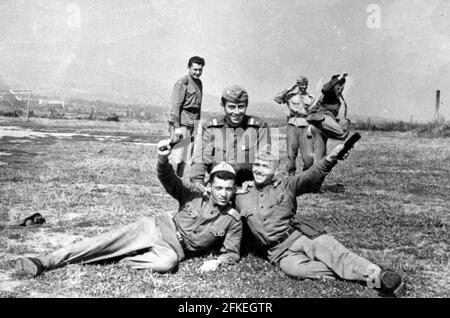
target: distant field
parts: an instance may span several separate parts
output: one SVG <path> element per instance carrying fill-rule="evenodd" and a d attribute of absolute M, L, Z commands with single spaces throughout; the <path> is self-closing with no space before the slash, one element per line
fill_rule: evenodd
<path fill-rule="evenodd" d="M 204 260 L 200 258 L 183 261 L 176 273 L 165 275 L 133 270 L 118 264 L 85 266 L 74 265 L 48 272 L 33 280 L 13 273 L 12 266 L 17 256 L 43 253 L 132 222 L 143 216 L 177 212 L 177 203 L 164 192 L 155 175 L 156 151 L 154 144 L 165 131 L 165 123 L 76 121 L 32 119 L 30 123 L 0 117 L 0 126 L 18 126 L 43 132 L 47 131 L 90 135 L 124 136 L 130 139 L 74 138 L 59 138 L 54 136 L 10 138 L 0 138 L 0 193 L 0 220 L 6 221 L 15 212 L 41 212 L 49 222 L 42 227 L 14 228 L 0 227 L 0 297 L 378 297 L 377 293 L 362 285 L 341 281 L 315 281 L 290 279 L 275 267 L 253 255 L 246 256 L 237 266 L 221 269 L 218 273 L 199 274 L 198 269 Z M 319 194 L 305 195 L 299 198 L 299 213 L 316 215 L 327 225 L 330 233 L 352 250 L 376 263 L 396 269 L 404 276 L 409 288 L 408 297 L 450 297 L 450 238 L 449 234 L 450 214 L 450 139 L 417 138 L 408 133 L 376 132 L 362 132 L 363 138 L 346 161 L 335 168 L 326 181 L 326 185 L 342 183 L 347 191 L 340 193 L 326 192 Z M 284 141 L 281 149 L 285 153 Z"/>

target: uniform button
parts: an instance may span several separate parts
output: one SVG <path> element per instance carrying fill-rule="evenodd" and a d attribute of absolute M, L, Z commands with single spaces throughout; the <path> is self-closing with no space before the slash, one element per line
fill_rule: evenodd
<path fill-rule="evenodd" d="M 263 204 L 262 206 L 261 204 L 261 208 L 264 208 Z"/>

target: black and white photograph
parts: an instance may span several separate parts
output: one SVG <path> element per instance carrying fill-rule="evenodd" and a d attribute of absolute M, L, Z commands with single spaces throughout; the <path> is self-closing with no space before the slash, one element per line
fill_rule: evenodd
<path fill-rule="evenodd" d="M 271 299 L 340 298 L 450 298 L 450 0 L 55 0 L 0 0 L 0 298 L 130 298 L 179 299 L 172 312 L 211 315 L 215 313 L 276 313 L 280 308 Z M 202 299 L 225 299 L 219 305 L 198 302 Z"/>

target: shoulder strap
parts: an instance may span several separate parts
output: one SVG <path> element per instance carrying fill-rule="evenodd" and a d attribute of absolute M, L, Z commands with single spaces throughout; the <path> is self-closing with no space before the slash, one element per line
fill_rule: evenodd
<path fill-rule="evenodd" d="M 236 221 L 240 221 L 241 220 L 241 216 L 239 212 L 236 210 L 232 208 L 227 212 L 230 216 L 232 216 Z"/>
<path fill-rule="evenodd" d="M 210 128 L 211 127 L 220 127 L 224 125 L 222 118 L 218 117 L 216 117 L 211 119 L 206 123 L 206 127 Z"/>

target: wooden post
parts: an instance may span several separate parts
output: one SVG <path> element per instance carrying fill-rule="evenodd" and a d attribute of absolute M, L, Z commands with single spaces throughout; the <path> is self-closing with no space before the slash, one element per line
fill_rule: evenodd
<path fill-rule="evenodd" d="M 437 90 L 436 93 L 436 97 L 435 114 L 435 119 L 438 120 L 439 120 L 439 116 L 440 100 L 440 90 Z"/>
<path fill-rule="evenodd" d="M 26 120 L 28 123 L 29 119 L 30 105 L 31 91 L 29 91 L 28 94 L 27 109 Z"/>

